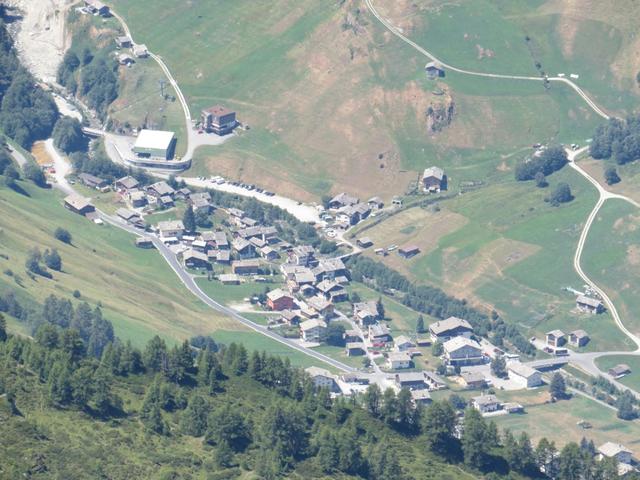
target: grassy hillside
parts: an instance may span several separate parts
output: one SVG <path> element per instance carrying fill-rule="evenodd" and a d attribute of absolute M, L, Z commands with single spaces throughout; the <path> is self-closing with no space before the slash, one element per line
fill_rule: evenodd
<path fill-rule="evenodd" d="M 574 295 L 563 291 L 563 287 L 581 288 L 583 283 L 573 269 L 573 256 L 582 227 L 597 198 L 595 189 L 570 169 L 566 168 L 549 177 L 549 188 L 536 188 L 533 182 L 519 182 L 505 178 L 498 183 L 481 187 L 427 207 L 412 207 L 360 233 L 372 238 L 376 248 L 398 245 L 418 244 L 421 253 L 407 261 L 395 252 L 383 258 L 375 255 L 371 248 L 365 253 L 401 272 L 417 282 L 434 285 L 459 298 L 467 298 L 476 305 L 488 311 L 495 309 L 507 320 L 525 329 L 525 335 L 541 335 L 555 327 L 568 331 L 582 327 L 593 335 L 589 349 L 627 348 L 608 313 L 595 318 L 575 312 Z M 568 182 L 575 197 L 573 202 L 554 208 L 543 200 L 559 182 Z"/>
<path fill-rule="evenodd" d="M 69 299 L 76 288 L 81 294 L 81 299 L 93 304 L 101 303 L 105 317 L 112 321 L 118 336 L 139 346 L 157 333 L 171 342 L 198 334 L 208 334 L 217 329 L 236 330 L 240 328 L 236 322 L 213 311 L 198 301 L 179 282 L 174 273 L 155 250 L 136 249 L 133 237 L 113 227 L 94 225 L 86 219 L 70 212 L 63 207 L 62 198 L 55 191 L 38 189 L 29 184 L 20 182 L 27 195 L 22 195 L 5 187 L 0 187 L 0 252 L 8 258 L 0 258 L 0 289 L 14 289 L 18 296 L 30 297 L 41 303 L 50 293 Z M 29 250 L 36 246 L 42 251 L 46 248 L 57 248 L 62 258 L 63 271 L 54 275 L 52 280 L 41 277 L 32 280 L 25 273 L 25 260 Z M 59 226 L 68 230 L 73 235 L 73 245 L 67 245 L 53 238 L 53 231 Z"/>
<path fill-rule="evenodd" d="M 504 156 L 533 143 L 552 140 L 585 141 L 598 119 L 568 89 L 554 84 L 548 92 L 541 84 L 464 77 L 449 72 L 440 82 L 427 81 L 422 70 L 426 59 L 386 31 L 367 11 L 363 1 L 323 2 L 279 0 L 272 2 L 192 2 L 185 4 L 164 0 L 150 2 L 117 0 L 113 3 L 139 38 L 164 57 L 187 96 L 194 115 L 203 107 L 220 102 L 238 110 L 240 120 L 252 127 L 223 146 L 199 150 L 193 171 L 196 175 L 214 172 L 253 181 L 299 198 L 317 198 L 320 194 L 348 189 L 364 196 L 375 193 L 388 197 L 403 192 L 425 166 L 439 163 L 453 178 L 477 180 L 493 177 Z M 403 2 L 382 2 L 381 8 L 419 42 L 453 63 L 473 60 L 473 55 L 458 47 L 466 24 L 478 35 L 487 36 L 486 48 L 507 44 L 507 52 L 488 59 L 470 61 L 469 68 L 499 59 L 496 69 L 535 75 L 535 66 L 525 46 L 522 20 L 536 11 L 520 1 L 517 15 L 485 2 L 459 7 L 439 2 Z M 454 105 L 453 123 L 438 133 L 429 133 L 426 110 Z M 538 42 L 556 46 L 559 38 L 541 38 Z M 498 22 L 487 21 L 497 14 Z"/>
<path fill-rule="evenodd" d="M 640 321 L 637 314 L 640 307 L 640 286 L 638 282 L 640 275 L 640 233 L 637 229 L 640 225 L 640 219 L 637 208 L 621 200 L 609 200 L 601 209 L 593 224 L 592 229 L 583 253 L 583 267 L 585 271 L 610 297 L 614 303 L 626 326 L 636 334 L 640 334 Z"/>

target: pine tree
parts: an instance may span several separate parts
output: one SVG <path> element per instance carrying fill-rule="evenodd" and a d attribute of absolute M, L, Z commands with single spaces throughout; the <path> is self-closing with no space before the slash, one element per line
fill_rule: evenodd
<path fill-rule="evenodd" d="M 560 454 L 559 465 L 559 471 L 560 477 L 564 480 L 581 480 L 584 469 L 584 463 L 582 454 L 579 447 L 576 443 L 572 442 L 564 446 Z"/>
<path fill-rule="evenodd" d="M 426 410 L 423 423 L 423 429 L 427 442 L 428 448 L 436 453 L 444 454 L 448 452 L 452 444 L 456 421 L 456 414 L 450 402 L 446 401 L 439 402 L 435 401 Z"/>
<path fill-rule="evenodd" d="M 183 218 L 183 224 L 186 232 L 195 232 L 197 227 L 196 228 L 196 224 L 194 212 L 192 206 L 188 205 L 184 213 Z"/>
<path fill-rule="evenodd" d="M 376 304 L 378 313 L 378 318 L 383 319 L 387 318 L 386 317 L 385 308 L 382 299 L 382 297 L 379 297 Z"/>
<path fill-rule="evenodd" d="M 207 428 L 207 419 L 209 411 L 209 407 L 203 397 L 197 394 L 193 394 L 189 400 L 188 406 L 183 412 L 181 420 L 181 429 L 185 434 L 197 437 L 204 435 Z"/>
<path fill-rule="evenodd" d="M 0 313 L 0 342 L 4 342 L 8 339 L 7 338 L 6 319 L 2 313 Z"/>
<path fill-rule="evenodd" d="M 426 332 L 424 320 L 424 317 L 421 315 L 419 315 L 417 320 L 416 327 L 416 333 L 420 334 Z"/>
<path fill-rule="evenodd" d="M 165 342 L 160 337 L 156 335 L 148 342 L 143 355 L 144 365 L 147 369 L 153 372 L 158 372 L 162 370 L 166 367 L 167 355 L 167 350 Z"/>
<path fill-rule="evenodd" d="M 369 412 L 369 414 L 375 417 L 380 416 L 381 402 L 381 394 L 380 389 L 378 385 L 374 383 L 369 385 L 366 390 L 364 396 L 363 401 L 365 409 Z"/>
<path fill-rule="evenodd" d="M 562 399 L 566 397 L 566 386 L 564 378 L 560 373 L 556 372 L 553 376 L 549 386 L 550 391 L 552 399 Z"/>

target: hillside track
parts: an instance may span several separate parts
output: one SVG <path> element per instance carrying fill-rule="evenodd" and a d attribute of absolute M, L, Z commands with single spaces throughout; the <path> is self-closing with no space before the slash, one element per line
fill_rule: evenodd
<path fill-rule="evenodd" d="M 562 77 L 550 77 L 528 76 L 479 72 L 460 68 L 449 64 L 443 61 L 404 35 L 390 21 L 385 18 L 378 12 L 373 4 L 373 0 L 365 0 L 365 4 L 373 16 L 389 30 L 393 34 L 404 42 L 411 46 L 423 55 L 429 59 L 440 64 L 443 68 L 462 74 L 487 78 L 527 81 L 545 82 L 546 81 L 566 84 L 576 92 L 587 104 L 595 113 L 605 119 L 609 119 L 611 117 L 604 111 L 577 85 L 569 79 Z"/>

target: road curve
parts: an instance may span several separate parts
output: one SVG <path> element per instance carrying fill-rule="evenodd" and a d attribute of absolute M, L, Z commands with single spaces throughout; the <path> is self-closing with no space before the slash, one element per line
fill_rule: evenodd
<path fill-rule="evenodd" d="M 592 100 L 588 96 L 582 89 L 569 79 L 562 77 L 551 77 L 529 76 L 486 73 L 459 68 L 442 61 L 433 54 L 411 40 L 400 32 L 390 21 L 386 19 L 378 12 L 373 4 L 373 0 L 365 0 L 367 7 L 374 17 L 388 29 L 393 34 L 431 60 L 437 62 L 445 68 L 458 73 L 463 74 L 487 78 L 518 80 L 544 82 L 544 81 L 564 83 L 572 88 L 588 105 L 594 112 L 603 118 L 608 119 L 611 117 L 605 112 Z"/>
<path fill-rule="evenodd" d="M 575 163 L 575 158 L 586 149 L 584 148 L 578 151 L 569 153 L 569 166 L 585 178 L 596 187 L 599 195 L 599 199 L 590 213 L 582 230 L 573 260 L 574 268 L 578 274 L 592 289 L 598 293 L 609 310 L 616 324 L 621 331 L 636 344 L 636 351 L 640 352 L 640 338 L 627 329 L 621 319 L 614 304 L 608 296 L 596 283 L 591 280 L 581 267 L 581 258 L 591 226 L 603 204 L 609 199 L 617 199 L 626 200 L 633 204 L 637 203 L 624 196 L 613 194 L 605 189 L 599 182 L 592 177 L 583 169 Z"/>

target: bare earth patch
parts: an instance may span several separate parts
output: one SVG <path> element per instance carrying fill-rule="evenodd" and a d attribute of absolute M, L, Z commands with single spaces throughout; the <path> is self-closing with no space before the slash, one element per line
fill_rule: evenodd
<path fill-rule="evenodd" d="M 53 164 L 53 160 L 48 153 L 46 149 L 44 141 L 38 141 L 32 146 L 31 153 L 39 165 L 49 165 Z"/>

